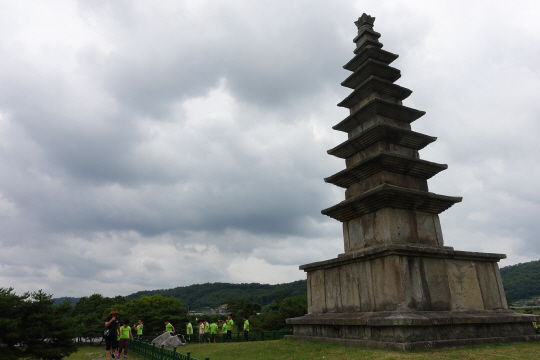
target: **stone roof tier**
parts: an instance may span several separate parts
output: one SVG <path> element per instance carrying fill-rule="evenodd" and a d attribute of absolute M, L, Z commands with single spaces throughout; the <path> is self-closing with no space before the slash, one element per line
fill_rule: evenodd
<path fill-rule="evenodd" d="M 379 97 L 384 98 L 391 98 L 397 101 L 401 101 L 408 97 L 412 92 L 411 90 L 392 83 L 393 82 L 374 76 L 369 76 L 364 82 L 357 86 L 353 92 L 337 105 L 341 107 L 351 108 L 374 93 L 378 94 Z"/>
<path fill-rule="evenodd" d="M 462 201 L 462 197 L 451 197 L 418 190 L 409 189 L 391 185 L 384 184 L 342 202 L 329 208 L 322 210 L 321 213 L 342 222 L 357 218 L 368 213 L 387 207 L 408 210 L 422 211 L 428 213 L 439 214 L 451 207 L 454 204 Z"/>
<path fill-rule="evenodd" d="M 354 72 L 359 66 L 369 59 L 376 60 L 387 65 L 391 63 L 399 57 L 399 55 L 389 52 L 378 47 L 372 46 L 367 46 L 361 50 L 363 51 L 357 53 L 352 59 L 343 66 L 344 69 Z"/>
<path fill-rule="evenodd" d="M 425 114 L 425 112 L 394 103 L 383 100 L 379 98 L 375 98 L 367 103 L 357 111 L 349 116 L 333 127 L 334 130 L 349 132 L 353 130 L 358 126 L 361 126 L 363 122 L 369 120 L 378 115 L 386 117 L 410 124 L 412 122 L 416 120 Z"/>
<path fill-rule="evenodd" d="M 340 187 L 347 188 L 357 182 L 367 178 L 379 172 L 384 171 L 421 178 L 426 180 L 449 167 L 445 164 L 440 164 L 384 151 L 381 151 L 364 159 L 352 167 L 341 171 L 331 176 L 324 179 L 326 183 L 331 183 Z"/>
<path fill-rule="evenodd" d="M 345 80 L 340 84 L 343 86 L 355 89 L 356 88 L 365 81 L 371 76 L 376 76 L 389 81 L 394 82 L 401 77 L 401 72 L 397 69 L 390 66 L 380 61 L 373 59 L 368 59 L 358 67 L 358 69 Z"/>
<path fill-rule="evenodd" d="M 399 128 L 378 122 L 374 125 L 335 147 L 327 151 L 328 154 L 345 159 L 363 150 L 379 141 L 386 141 L 393 144 L 416 150 L 422 149 L 429 144 L 437 140 L 437 138 L 409 130 Z"/>

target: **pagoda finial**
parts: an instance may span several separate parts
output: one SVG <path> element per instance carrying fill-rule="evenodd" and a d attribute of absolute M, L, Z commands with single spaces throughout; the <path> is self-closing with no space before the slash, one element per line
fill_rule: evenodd
<path fill-rule="evenodd" d="M 376 18 L 366 14 L 367 13 L 363 13 L 361 17 L 359 17 L 357 21 L 355 21 L 356 26 L 360 29 L 362 26 L 366 25 L 373 28 L 374 22 Z"/>

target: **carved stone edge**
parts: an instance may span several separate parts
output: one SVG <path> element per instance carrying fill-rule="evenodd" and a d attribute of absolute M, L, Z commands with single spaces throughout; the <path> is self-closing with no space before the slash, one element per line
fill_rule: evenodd
<path fill-rule="evenodd" d="M 395 255 L 440 258 L 447 259 L 453 259 L 477 261 L 497 262 L 506 258 L 506 254 L 472 252 L 455 250 L 451 247 L 392 243 L 394 244 L 384 244 L 371 247 L 353 252 L 341 254 L 336 258 L 302 265 L 298 268 L 305 271 L 305 272 L 334 267 L 355 262 L 360 262 L 376 258 Z"/>

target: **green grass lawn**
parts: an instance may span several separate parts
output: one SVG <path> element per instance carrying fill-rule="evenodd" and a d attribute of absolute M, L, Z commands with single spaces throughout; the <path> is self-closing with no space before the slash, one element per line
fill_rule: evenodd
<path fill-rule="evenodd" d="M 324 344 L 313 342 L 306 342 L 294 340 L 276 340 L 272 341 L 241 343 L 209 344 L 202 345 L 194 344 L 179 347 L 177 351 L 183 353 L 190 351 L 192 356 L 200 360 L 204 360 L 205 356 L 209 356 L 211 360 L 254 360 L 258 359 L 271 360 L 295 359 L 304 360 L 323 359 L 327 360 L 368 359 L 398 360 L 405 359 L 427 359 L 431 360 L 448 359 L 464 360 L 475 359 L 531 359 L 540 357 L 540 343 L 523 343 L 475 346 L 471 347 L 407 352 L 369 349 L 339 345 Z M 104 347 L 81 347 L 79 351 L 68 358 L 70 360 L 83 360 L 106 359 Z M 144 360 L 132 352 L 129 356 L 129 360 Z"/>

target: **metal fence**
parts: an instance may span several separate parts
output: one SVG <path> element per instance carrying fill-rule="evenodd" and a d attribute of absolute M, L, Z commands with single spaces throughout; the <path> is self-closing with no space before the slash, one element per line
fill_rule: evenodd
<path fill-rule="evenodd" d="M 173 348 L 173 350 L 166 349 L 163 345 L 160 347 L 156 347 L 155 344 L 150 345 L 144 341 L 135 340 L 129 342 L 129 351 L 139 355 L 145 359 L 152 360 L 198 360 L 198 359 L 191 357 L 191 352 L 188 351 L 187 354 L 178 353 L 176 347 Z M 209 360 L 209 356 L 205 356 L 205 360 Z"/>

